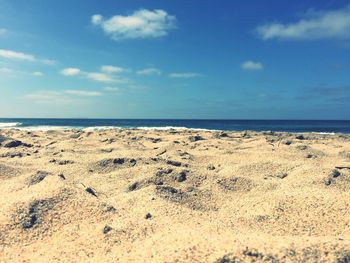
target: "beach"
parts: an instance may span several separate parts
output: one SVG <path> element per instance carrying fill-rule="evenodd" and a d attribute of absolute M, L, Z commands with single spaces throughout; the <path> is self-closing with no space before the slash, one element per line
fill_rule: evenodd
<path fill-rule="evenodd" d="M 14 129 L 0 129 L 0 262 L 350 262 L 350 135 L 336 134 L 236 131 L 217 131 L 182 129 L 76 129 L 36 130 Z"/>

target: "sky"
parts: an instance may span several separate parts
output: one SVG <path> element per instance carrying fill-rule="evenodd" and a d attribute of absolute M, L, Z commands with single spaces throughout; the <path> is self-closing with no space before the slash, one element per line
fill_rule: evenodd
<path fill-rule="evenodd" d="M 255 0 L 236 1 L 230 0 L 179 0 L 173 1 L 149 0 L 73 0 L 0 0 L 0 117 L 57 118 L 132 118 L 187 119 L 350 119 L 350 2 L 339 0 L 307 0 L 291 1 L 269 0 L 265 1 Z"/>

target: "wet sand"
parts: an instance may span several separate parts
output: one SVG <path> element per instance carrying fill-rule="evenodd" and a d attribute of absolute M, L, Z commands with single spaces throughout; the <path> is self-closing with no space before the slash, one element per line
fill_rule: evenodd
<path fill-rule="evenodd" d="M 7 262 L 350 262 L 350 135 L 336 135 L 244 132 L 219 132 L 180 130 L 157 131 L 153 130 L 127 130 L 79 131 L 67 130 L 43 131 L 13 130 L 0 130 L 0 262 Z"/>

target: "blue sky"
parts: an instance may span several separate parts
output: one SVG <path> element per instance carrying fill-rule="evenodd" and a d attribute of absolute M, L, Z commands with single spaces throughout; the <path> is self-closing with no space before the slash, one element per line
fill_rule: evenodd
<path fill-rule="evenodd" d="M 350 119 L 350 1 L 333 0 L 283 1 L 272 0 L 268 1 L 249 0 L 245 1 L 204 1 L 188 0 L 166 1 L 139 1 L 85 0 L 65 1 L 43 0 L 0 0 L 0 117 L 61 117 L 84 118 L 199 118 L 222 119 Z"/>

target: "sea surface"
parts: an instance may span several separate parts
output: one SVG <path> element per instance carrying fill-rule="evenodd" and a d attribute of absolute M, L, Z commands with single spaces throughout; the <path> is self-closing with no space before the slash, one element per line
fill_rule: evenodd
<path fill-rule="evenodd" d="M 156 129 L 162 130 L 169 129 L 192 129 L 215 130 L 243 131 L 243 130 L 266 131 L 304 132 L 333 133 L 343 133 L 350 134 L 350 120 L 261 120 L 201 120 L 149 119 L 36 119 L 0 118 L 0 129 L 16 128 L 30 130 L 70 129 L 97 129 L 120 128 Z"/>

